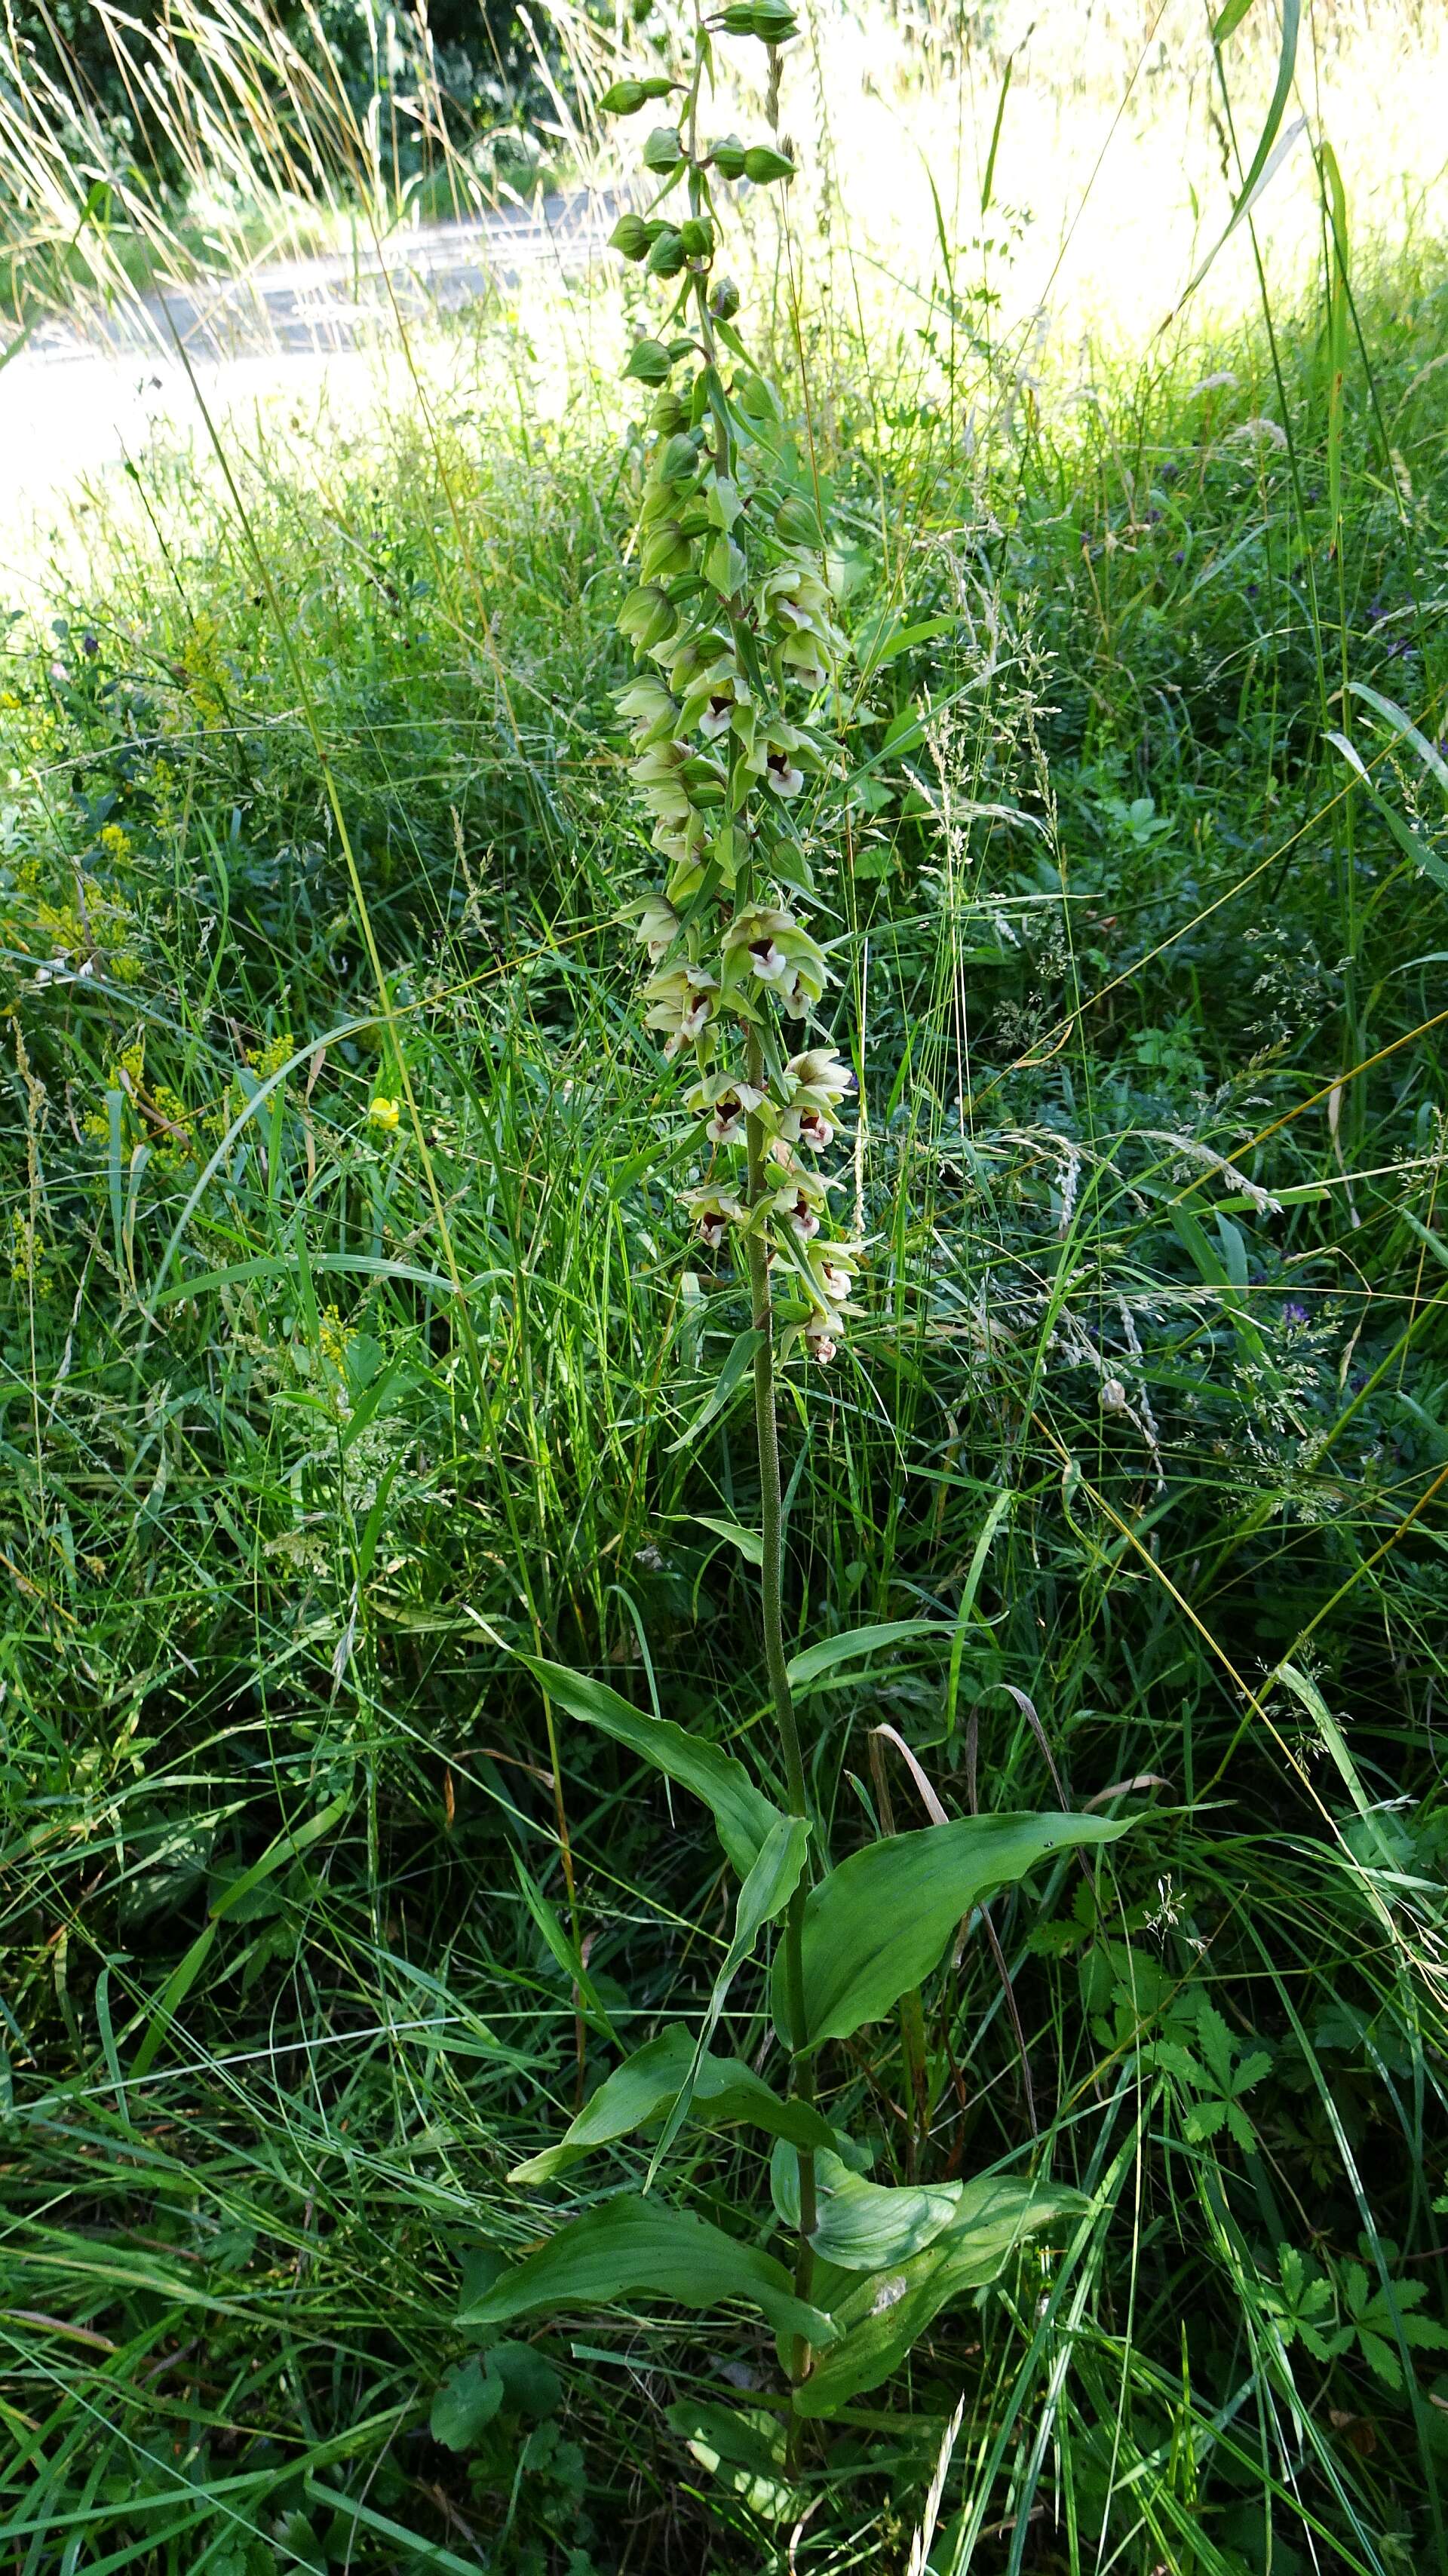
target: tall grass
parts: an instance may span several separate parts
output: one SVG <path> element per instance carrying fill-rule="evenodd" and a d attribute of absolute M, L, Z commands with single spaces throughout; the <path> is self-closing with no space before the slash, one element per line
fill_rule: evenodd
<path fill-rule="evenodd" d="M 1369 259 L 1347 151 L 1348 223 L 1319 190 L 1319 280 L 1200 341 L 1095 363 L 1090 401 L 1064 404 L 942 264 L 888 340 L 864 284 L 853 322 L 844 196 L 780 269 L 780 363 L 804 350 L 812 429 L 850 520 L 857 747 L 876 758 L 838 854 L 839 1043 L 861 1055 L 870 1313 L 842 1377 L 798 1387 L 786 1438 L 793 1644 L 920 1611 L 959 1625 L 879 1664 L 839 1663 L 807 1700 L 815 1803 L 847 1842 L 879 1815 L 865 1732 L 887 1720 L 956 1806 L 1049 1804 L 1047 1753 L 1074 1799 L 1154 1779 L 1105 1914 L 1068 1874 L 995 1916 L 1025 2045 L 979 1938 L 927 1995 L 935 2172 L 1022 2149 L 1037 2123 L 1096 2206 L 1076 2241 L 939 2323 L 901 2396 L 793 2465 L 685 2449 L 668 2408 L 735 2395 L 695 2320 L 560 2330 L 472 2452 L 431 2439 L 432 2397 L 460 2355 L 459 2288 L 535 2224 L 503 2175 L 614 2061 L 610 2040 L 702 2008 L 728 1928 L 705 1842 L 617 1755 L 558 1732 L 488 1632 L 555 1653 L 762 1757 L 767 1692 L 744 1566 L 714 1525 L 751 1522 L 749 1442 L 730 1422 L 690 1434 L 740 1321 L 731 1284 L 688 1268 L 659 1143 L 660 1071 L 633 1034 L 613 924 L 646 869 L 607 733 L 636 469 L 587 363 L 599 307 L 575 305 L 545 419 L 501 323 L 451 350 L 447 403 L 421 349 L 411 409 L 222 430 L 228 481 L 147 461 L 93 506 L 7 643 L 1 908 L 6 972 L 3 1661 L 6 1786 L 4 2548 L 15 2570 L 361 2568 L 905 2567 L 942 2458 L 932 2569 L 1398 2570 L 1443 2558 L 1443 1810 L 1436 1752 L 1448 1398 L 1441 1281 L 1442 649 L 1435 606 L 1443 479 L 1442 269 L 1417 235 Z M 913 2131 L 895 2046 L 838 2054 L 829 2097 L 893 2176 Z M 761 1992 L 741 1980 L 730 2035 L 746 2057 L 766 2036 Z M 748 2196 L 751 2151 L 713 2147 L 700 2182 Z M 420 1118 L 411 1128 L 368 941 Z"/>

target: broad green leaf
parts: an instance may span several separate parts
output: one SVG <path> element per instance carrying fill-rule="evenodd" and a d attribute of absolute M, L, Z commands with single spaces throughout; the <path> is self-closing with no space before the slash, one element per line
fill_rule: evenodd
<path fill-rule="evenodd" d="M 1024 2238 L 1060 2218 L 1079 2215 L 1089 2204 L 1074 2191 L 1001 2177 L 986 2177 L 964 2184 L 952 2225 L 927 2249 L 893 2269 L 868 2278 L 835 2308 L 834 2321 L 840 2339 L 817 2362 L 810 2376 L 794 2391 L 794 2409 L 803 2416 L 824 2417 L 889 2377 L 942 2308 L 953 2299 L 994 2282 Z"/>
<path fill-rule="evenodd" d="M 849 1857 L 811 1892 L 805 1908 L 803 1944 L 804 1998 L 809 2044 L 850 2036 L 863 2025 L 879 2019 L 935 1968 L 956 1925 L 971 1908 L 1002 1887 L 1016 1883 L 1043 1859 L 1061 1850 L 1102 1845 L 1118 1838 L 1128 1823 L 1090 1816 L 1005 1813 L 966 1818 L 885 1838 Z M 788 2038 L 781 1961 L 775 1958 L 773 2013 L 781 2037 Z"/>
<path fill-rule="evenodd" d="M 951 1637 L 956 1631 L 958 1620 L 913 1619 L 862 1626 L 820 1641 L 791 1658 L 786 1674 L 795 1697 L 804 1696 L 840 1664 L 852 1663 L 890 1646 L 933 1637 Z"/>
<path fill-rule="evenodd" d="M 742 2300 L 759 2309 L 777 2330 L 822 2346 L 832 2341 L 836 2330 L 826 2315 L 796 2297 L 784 2266 L 758 2248 L 733 2239 L 716 2226 L 658 2200 L 628 2193 L 602 2203 L 560 2229 L 548 2242 L 511 2269 L 459 2316 L 463 2326 L 499 2324 L 543 2311 L 615 2305 L 638 2294 L 664 2298 L 695 2310 L 709 2310 L 728 2300 Z"/>
<path fill-rule="evenodd" d="M 763 1542 L 760 1534 L 731 1521 L 711 1515 L 701 1513 L 694 1516 L 698 1523 L 735 1547 L 750 1565 L 758 1568 L 763 1566 Z"/>
<path fill-rule="evenodd" d="M 667 2420 L 705 2470 L 733 2490 L 752 2512 L 771 2522 L 795 2521 L 808 2504 L 807 2494 L 787 2481 L 786 2424 L 763 2408 L 739 2411 L 705 2400 L 682 2400 L 667 2409 Z"/>
<path fill-rule="evenodd" d="M 276 1837 L 255 1863 L 226 1885 L 209 1908 L 210 1920 L 217 1921 L 234 1911 L 254 1889 L 334 1829 L 352 1803 L 350 1792 L 342 1792 L 302 1825 L 288 1828 Z"/>
<path fill-rule="evenodd" d="M 205 1965 L 217 1937 L 217 1925 L 255 1889 L 279 1869 L 289 1864 L 339 1822 L 351 1803 L 350 1792 L 343 1792 L 301 1826 L 287 1828 L 277 1836 L 255 1863 L 224 1888 L 210 1908 L 209 1919 L 159 1992 L 145 2033 L 134 2057 L 128 2081 L 139 2081 L 146 2075 L 165 2040 L 174 2016 Z"/>
<path fill-rule="evenodd" d="M 439 2387 L 433 2399 L 429 2420 L 431 2438 L 455 2452 L 471 2449 L 503 2405 L 504 2379 L 491 2369 L 485 2357 L 473 2356 L 452 2370 Z"/>
<path fill-rule="evenodd" d="M 786 2101 L 739 2059 L 704 2054 L 695 2068 L 696 2043 L 686 2027 L 675 2023 L 609 2074 L 557 2144 L 517 2166 L 508 2179 L 517 2184 L 549 2181 L 592 2151 L 667 2116 L 694 2070 L 691 2115 L 702 2125 L 716 2129 L 750 2124 L 797 2146 L 830 2148 L 833 2134 L 821 2115 L 801 2099 Z"/>
<path fill-rule="evenodd" d="M 742 1763 L 715 1744 L 693 1736 L 671 1721 L 639 1711 L 606 1684 L 543 1659 L 522 1655 L 520 1659 L 544 1688 L 571 1716 L 596 1726 L 710 1806 L 726 1854 L 741 1878 L 748 1876 L 781 1812 L 754 1784 Z"/>
<path fill-rule="evenodd" d="M 851 2272 L 876 2269 L 920 2253 L 952 2225 L 963 2192 L 960 2182 L 934 2186 L 883 2186 L 853 2172 L 832 2149 L 817 2155 L 815 2172 L 818 2218 L 810 2240 L 818 2256 Z M 776 2149 L 772 2163 L 773 2198 L 779 2215 L 790 2228 L 799 2224 L 798 2161 L 791 2148 Z"/>
<path fill-rule="evenodd" d="M 1441 753 L 1411 720 L 1399 704 L 1360 680 L 1348 683 L 1348 693 L 1374 708 L 1413 749 L 1424 767 L 1430 771 L 1440 788 L 1448 795 L 1448 764 Z"/>

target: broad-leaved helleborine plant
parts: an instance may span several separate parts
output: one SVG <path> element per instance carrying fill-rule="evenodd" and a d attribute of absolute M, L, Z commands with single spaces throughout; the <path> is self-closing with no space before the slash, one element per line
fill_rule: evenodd
<path fill-rule="evenodd" d="M 617 2066 L 559 2140 L 516 2169 L 514 2181 L 542 2186 L 641 2129 L 656 2135 L 644 2189 L 606 2192 L 473 2298 L 463 2320 L 474 2329 L 652 2296 L 702 2310 L 743 2302 L 775 2328 L 793 2418 L 824 2417 L 887 2378 L 946 2303 L 997 2278 L 1022 2240 L 1076 2204 L 1038 2175 L 876 2183 L 864 2151 L 820 2107 L 820 2052 L 911 2006 L 970 1911 L 1054 1854 L 1109 1842 L 1123 1825 L 1094 1815 L 972 1814 L 885 1836 L 832 1866 L 811 1800 L 784 1650 L 777 1366 L 831 1361 L 851 1319 L 862 1249 L 836 1215 L 830 1157 L 855 1081 L 819 1021 L 832 979 L 802 812 L 810 780 L 834 762 L 843 637 L 824 501 L 802 441 L 738 326 L 739 294 L 716 267 L 726 187 L 786 183 L 793 165 L 776 143 L 707 139 L 702 129 L 718 31 L 781 47 L 795 30 L 782 0 L 740 0 L 698 24 L 691 77 L 621 80 L 601 103 L 622 116 L 669 101 L 642 154 L 657 193 L 616 225 L 614 245 L 673 291 L 656 331 L 633 346 L 626 373 L 653 391 L 633 587 L 618 619 L 639 663 L 619 702 L 662 881 L 636 908 L 644 1019 L 669 1059 L 689 1059 L 683 1102 L 699 1173 L 682 1194 L 693 1226 L 712 1256 L 733 1247 L 748 1271 L 761 1513 L 761 1620 L 786 1796 L 778 1805 L 738 1757 L 559 1665 L 528 1659 L 553 1699 L 707 1802 L 739 1885 L 734 1932 L 698 2030 L 674 2023 Z M 773 2212 L 794 2245 L 789 2268 L 759 2242 L 759 2213 L 742 2209 L 734 2226 L 694 2213 L 657 2178 L 683 2124 L 754 2128 L 770 2139 Z M 732 1984 L 771 1925 L 779 1925 L 769 1994 L 785 2084 L 711 2047 Z"/>

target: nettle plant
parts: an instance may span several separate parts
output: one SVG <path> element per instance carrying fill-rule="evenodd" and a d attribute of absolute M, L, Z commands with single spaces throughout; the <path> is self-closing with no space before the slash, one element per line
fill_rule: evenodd
<path fill-rule="evenodd" d="M 945 2304 L 998 2278 L 1027 2235 L 1085 2205 L 1039 2175 L 874 2181 L 868 2151 L 830 2118 L 820 2092 L 831 2046 L 897 2016 L 910 2098 L 929 2106 L 920 1990 L 972 1913 L 1052 1855 L 1109 1843 L 1125 1827 L 1098 1815 L 983 1813 L 889 1834 L 833 1864 L 810 1800 L 783 1639 L 781 1489 L 775 1370 L 800 1353 L 826 1363 L 847 1326 L 862 1249 L 831 1217 L 834 1177 L 825 1169 L 854 1076 L 816 1026 L 831 970 L 805 915 L 816 902 L 801 791 L 838 757 L 828 741 L 844 656 L 822 493 L 781 404 L 736 327 L 738 292 L 717 274 L 719 182 L 787 180 L 793 165 L 773 143 L 703 142 L 699 122 L 719 28 L 779 47 L 794 30 L 779 0 L 749 0 L 699 24 L 691 78 L 621 81 L 602 104 L 625 115 L 668 95 L 679 114 L 650 134 L 642 159 L 661 184 L 652 211 L 623 216 L 614 243 L 678 290 L 656 336 L 637 341 L 626 372 L 655 391 L 637 541 L 639 578 L 619 617 L 642 668 L 619 699 L 664 881 L 637 909 L 646 1023 L 692 1071 L 683 1111 L 705 1172 L 683 1195 L 706 1247 L 739 1247 L 753 1311 L 709 1408 L 718 1414 L 752 1362 L 761 1490 L 761 1615 L 785 1796 L 781 1806 L 736 1756 L 557 1664 L 526 1659 L 551 1698 L 706 1803 L 739 1886 L 734 1930 L 699 2029 L 670 2025 L 615 2068 L 558 2141 L 515 2169 L 513 2182 L 541 2187 L 640 2132 L 654 2141 L 642 2189 L 609 2190 L 517 2263 L 493 2265 L 461 2321 L 487 2335 L 527 2319 L 656 2297 L 700 2311 L 741 2302 L 774 2328 L 787 2387 L 763 2422 L 828 2417 L 889 2377 Z M 763 2241 L 757 2207 L 699 2215 L 668 2182 L 668 2153 L 687 2122 L 713 2131 L 750 2127 L 772 2141 L 770 2227 L 790 2240 L 788 2263 Z M 774 1927 L 770 1998 L 783 2082 L 712 2047 L 732 1984 Z M 702 2432 L 713 2454 L 753 2470 L 797 2456 L 782 2436 L 761 2454 L 758 2413 L 730 2424 L 712 2405 Z M 466 2366 L 485 2414 L 494 2371 L 486 2353 Z M 590 1981 L 555 1923 L 586 2002 Z M 909 1632 L 868 1630 L 861 1646 Z M 674 2410 L 686 2433 L 700 2410 Z"/>

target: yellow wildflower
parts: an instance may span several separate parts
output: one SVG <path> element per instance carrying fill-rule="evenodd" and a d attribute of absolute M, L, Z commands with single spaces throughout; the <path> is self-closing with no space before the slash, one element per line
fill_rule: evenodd
<path fill-rule="evenodd" d="M 248 1051 L 246 1061 L 263 1082 L 268 1079 L 287 1063 L 296 1050 L 294 1036 L 291 1030 L 285 1030 L 266 1042 L 262 1047 Z"/>

